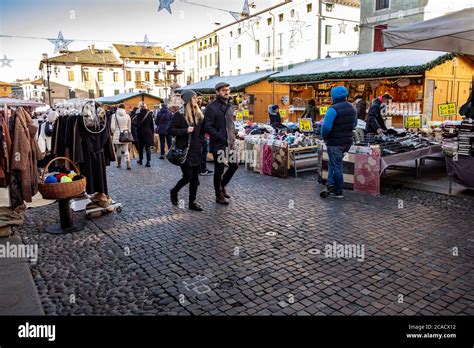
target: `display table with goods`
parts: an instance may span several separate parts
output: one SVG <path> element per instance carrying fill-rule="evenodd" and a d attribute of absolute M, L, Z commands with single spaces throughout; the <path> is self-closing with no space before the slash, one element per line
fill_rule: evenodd
<path fill-rule="evenodd" d="M 277 131 L 268 125 L 252 123 L 237 125 L 239 139 L 245 143 L 244 160 L 247 169 L 252 170 L 261 174 L 274 176 L 283 178 L 288 176 L 288 171 L 292 168 L 294 168 L 296 176 L 298 172 L 307 171 L 313 171 L 317 172 L 319 160 L 318 154 L 318 150 L 322 148 L 322 142 L 315 134 L 304 134 L 299 132 L 298 125 L 293 123 L 285 123 L 283 128 Z M 239 161 L 242 162 L 242 156 Z"/>
<path fill-rule="evenodd" d="M 357 192 L 361 192 L 373 194 L 379 194 L 380 188 L 380 176 L 389 168 L 393 168 L 398 164 L 408 161 L 415 161 L 417 177 L 421 176 L 421 170 L 425 158 L 435 156 L 441 154 L 441 145 L 431 138 L 408 132 L 401 130 L 390 129 L 387 135 L 378 136 L 368 135 L 364 141 L 355 142 L 343 160 L 344 164 L 344 184 L 345 188 L 352 189 Z M 328 177 L 328 165 L 329 159 L 325 145 L 323 151 L 321 180 L 324 184 Z"/>
<path fill-rule="evenodd" d="M 448 121 L 440 125 L 443 137 L 442 146 L 443 152 L 445 156 L 447 173 L 450 181 L 449 188 L 449 194 L 451 194 L 453 182 L 468 188 L 474 189 L 474 120 L 469 119 L 462 121 Z"/>

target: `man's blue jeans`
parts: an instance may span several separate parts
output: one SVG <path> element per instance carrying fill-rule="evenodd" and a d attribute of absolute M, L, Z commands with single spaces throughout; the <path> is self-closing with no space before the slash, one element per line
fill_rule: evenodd
<path fill-rule="evenodd" d="M 347 153 L 352 145 L 348 145 L 346 146 L 327 146 L 327 151 L 329 158 L 329 166 L 328 175 L 327 186 L 334 186 L 334 193 L 343 193 L 343 158 L 346 151 Z"/>

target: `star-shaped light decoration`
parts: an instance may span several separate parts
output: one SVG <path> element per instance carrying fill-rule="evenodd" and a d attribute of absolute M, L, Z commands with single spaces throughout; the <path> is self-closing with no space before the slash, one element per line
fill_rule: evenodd
<path fill-rule="evenodd" d="M 250 14 L 250 9 L 249 5 L 248 0 L 245 0 L 244 2 L 244 6 L 242 12 L 242 16 L 248 17 Z"/>
<path fill-rule="evenodd" d="M 289 42 L 289 47 L 294 49 L 295 45 L 295 40 L 298 33 L 302 39 L 303 35 L 302 30 L 305 25 L 305 22 L 298 19 L 296 20 L 288 20 L 289 25 L 290 23 L 291 28 L 290 32 L 291 34 Z"/>
<path fill-rule="evenodd" d="M 49 41 L 55 45 L 55 48 L 54 53 L 56 53 L 62 50 L 68 50 L 68 45 L 72 43 L 74 41 L 72 40 L 68 40 L 64 39 L 64 38 L 61 31 L 59 31 L 58 37 L 55 39 L 48 39 L 48 41 Z"/>
<path fill-rule="evenodd" d="M 144 41 L 142 42 L 136 42 L 136 44 L 145 48 L 150 48 L 157 44 L 155 43 L 157 42 L 150 42 L 148 38 L 147 34 L 145 34 Z"/>
<path fill-rule="evenodd" d="M 11 65 L 11 61 L 12 63 L 13 59 L 8 59 L 6 55 L 4 54 L 3 58 L 0 58 L 1 68 L 4 68 L 6 66 L 12 68 Z"/>
<path fill-rule="evenodd" d="M 346 29 L 347 25 L 344 21 L 343 19 L 342 22 L 338 24 L 340 30 L 339 33 L 343 33 L 344 34 L 346 33 Z"/>
<path fill-rule="evenodd" d="M 232 17 L 237 21 L 241 19 L 240 18 L 241 14 L 237 12 L 231 11 L 229 11 L 229 14 L 233 16 Z"/>
<path fill-rule="evenodd" d="M 240 37 L 245 34 L 248 34 L 250 38 L 254 41 L 256 40 L 254 29 L 254 25 L 258 22 L 260 21 L 261 17 L 257 16 L 258 17 L 251 18 L 242 22 L 239 28 L 242 32 L 234 39 L 236 40 Z"/>
<path fill-rule="evenodd" d="M 174 4 L 174 0 L 159 0 L 160 4 L 159 5 L 158 13 L 159 12 L 164 9 L 165 9 L 171 14 L 172 14 L 171 5 L 173 2 Z"/>

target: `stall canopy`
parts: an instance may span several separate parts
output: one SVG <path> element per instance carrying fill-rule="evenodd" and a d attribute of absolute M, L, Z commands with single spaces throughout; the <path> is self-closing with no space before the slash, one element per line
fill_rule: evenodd
<path fill-rule="evenodd" d="M 103 97 L 95 99 L 96 102 L 107 105 L 114 105 L 122 103 L 126 101 L 137 97 L 141 97 L 143 101 L 145 96 L 159 100 L 160 98 L 147 93 L 141 92 L 128 92 L 130 93 L 125 93 L 107 97 Z"/>
<path fill-rule="evenodd" d="M 0 106 L 4 106 L 5 105 L 11 107 L 18 107 L 22 106 L 33 107 L 38 107 L 43 106 L 46 104 L 39 102 L 32 101 L 28 101 L 12 98 L 0 98 Z"/>
<path fill-rule="evenodd" d="M 283 72 L 271 76 L 269 80 L 282 83 L 301 83 L 318 82 L 326 80 L 368 78 L 374 78 L 407 75 L 421 74 L 425 71 L 443 63 L 452 58 L 451 54 L 444 52 L 409 50 L 395 50 L 397 51 L 376 52 L 345 57 L 332 58 L 320 60 L 313 60 Z"/>
<path fill-rule="evenodd" d="M 435 50 L 474 55 L 474 7 L 472 7 L 429 20 L 402 27 L 390 29 L 383 31 L 384 44 L 385 48 Z"/>
<path fill-rule="evenodd" d="M 232 76 L 226 76 L 216 77 L 193 84 L 185 86 L 176 90 L 179 92 L 186 90 L 191 89 L 197 92 L 205 94 L 211 94 L 215 93 L 215 85 L 221 82 L 225 82 L 229 84 L 232 92 L 244 92 L 246 87 L 250 86 L 267 79 L 267 78 L 272 75 L 276 72 L 256 72 L 254 73 L 250 73 Z"/>

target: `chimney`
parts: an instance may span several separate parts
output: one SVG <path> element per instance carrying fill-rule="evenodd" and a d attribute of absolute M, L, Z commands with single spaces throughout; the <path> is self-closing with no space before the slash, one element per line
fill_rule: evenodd
<path fill-rule="evenodd" d="M 95 53 L 95 46 L 93 43 L 90 47 L 91 52 L 94 53 Z"/>

